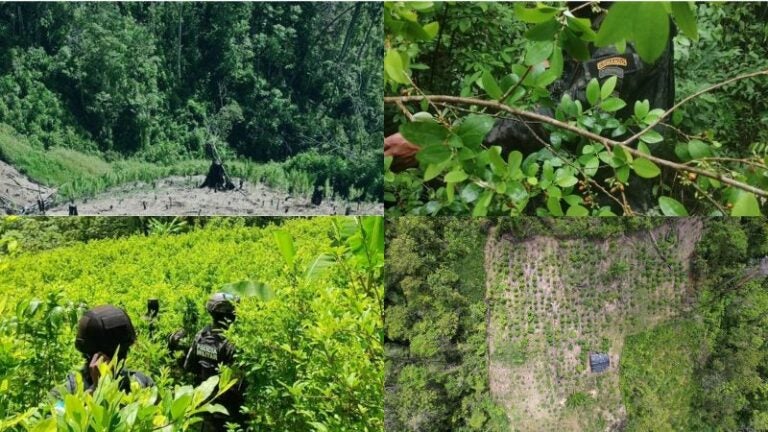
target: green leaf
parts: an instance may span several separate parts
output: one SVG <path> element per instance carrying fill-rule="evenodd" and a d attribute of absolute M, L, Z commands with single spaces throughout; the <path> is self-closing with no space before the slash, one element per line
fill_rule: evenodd
<path fill-rule="evenodd" d="M 636 101 L 634 107 L 634 113 L 637 118 L 642 121 L 648 113 L 650 109 L 649 101 L 647 99 L 643 101 Z"/>
<path fill-rule="evenodd" d="M 683 204 L 672 198 L 663 196 L 658 199 L 660 208 L 662 212 L 665 216 L 688 216 L 688 213 Z"/>
<path fill-rule="evenodd" d="M 584 207 L 580 205 L 573 205 L 568 208 L 568 209 L 566 213 L 566 216 L 575 217 L 579 217 L 588 216 L 589 214 L 589 210 Z"/>
<path fill-rule="evenodd" d="M 629 165 L 624 165 L 616 169 L 616 178 L 621 182 L 626 184 L 628 181 L 630 172 L 630 168 Z"/>
<path fill-rule="evenodd" d="M 493 127 L 495 122 L 494 118 L 488 115 L 477 115 L 473 114 L 466 117 L 462 120 L 455 132 L 461 139 L 466 146 L 479 149 L 482 144 L 483 140 Z"/>
<path fill-rule="evenodd" d="M 414 144 L 424 147 L 439 144 L 443 144 L 447 139 L 450 133 L 448 129 L 437 123 L 431 122 L 410 122 L 400 126 L 399 131 L 406 140 Z"/>
<path fill-rule="evenodd" d="M 637 52 L 644 61 L 652 63 L 663 53 L 668 43 L 669 31 L 669 18 L 662 2 L 616 2 L 610 8 L 597 34 L 596 45 L 600 47 L 618 43 L 624 40 L 634 41 Z"/>
<path fill-rule="evenodd" d="M 564 64 L 564 60 L 562 50 L 559 46 L 555 46 L 552 54 L 549 60 L 549 71 L 553 73 L 558 78 L 562 75 Z"/>
<path fill-rule="evenodd" d="M 675 21 L 677 25 L 683 32 L 686 35 L 694 41 L 698 41 L 698 36 L 696 18 L 688 1 L 683 1 L 679 2 L 674 1 L 670 2 Z"/>
<path fill-rule="evenodd" d="M 313 280 L 326 269 L 336 264 L 336 260 L 334 256 L 330 254 L 324 253 L 318 256 L 315 260 L 309 267 L 306 272 L 305 277 L 309 280 Z"/>
<path fill-rule="evenodd" d="M 478 201 L 473 210 L 472 217 L 481 217 L 487 215 L 487 209 L 493 197 L 493 191 L 489 190 L 484 193 Z"/>
<path fill-rule="evenodd" d="M 554 42 L 550 40 L 548 41 L 533 42 L 528 45 L 524 61 L 527 66 L 532 66 L 540 63 L 549 58 L 553 51 Z"/>
<path fill-rule="evenodd" d="M 597 172 L 599 165 L 599 160 L 597 157 L 593 156 L 589 159 L 588 159 L 586 163 L 584 163 L 584 167 L 583 170 L 586 175 L 591 176 L 589 177 L 594 176 Z"/>
<path fill-rule="evenodd" d="M 675 147 L 674 151 L 676 155 L 681 161 L 686 162 L 692 159 L 688 151 L 688 147 L 686 143 L 677 143 Z"/>
<path fill-rule="evenodd" d="M 502 157 L 500 156 L 502 149 L 498 146 L 493 146 L 487 150 L 488 158 L 493 172 L 498 175 L 502 175 L 507 169 L 506 164 Z"/>
<path fill-rule="evenodd" d="M 591 106 L 595 106 L 600 98 L 600 88 L 599 83 L 597 79 L 593 78 L 587 85 L 586 94 L 588 101 Z"/>
<path fill-rule="evenodd" d="M 555 20 L 549 20 L 538 24 L 529 30 L 524 35 L 526 39 L 533 41 L 550 41 L 554 39 L 555 35 L 560 29 L 560 24 Z"/>
<path fill-rule="evenodd" d="M 661 171 L 657 165 L 651 161 L 647 159 L 640 158 L 634 160 L 632 164 L 632 168 L 638 176 L 648 179 L 656 177 L 660 174 Z"/>
<path fill-rule="evenodd" d="M 275 296 L 274 291 L 263 282 L 257 282 L 250 280 L 245 280 L 237 282 L 222 285 L 221 291 L 223 292 L 237 295 L 243 298 L 247 298 L 254 297 L 265 302 L 272 300 Z"/>
<path fill-rule="evenodd" d="M 618 98 L 612 97 L 602 102 L 600 106 L 603 111 L 608 112 L 614 112 L 619 110 L 625 107 L 626 103 L 622 100 Z"/>
<path fill-rule="evenodd" d="M 425 24 L 423 27 L 424 32 L 429 36 L 428 40 L 434 39 L 434 37 L 438 34 L 439 30 L 439 23 L 437 22 L 430 22 L 432 23 Z"/>
<path fill-rule="evenodd" d="M 475 201 L 478 197 L 482 190 L 477 184 L 471 183 L 463 187 L 460 196 L 465 203 L 471 203 Z"/>
<path fill-rule="evenodd" d="M 570 11 L 566 11 L 564 15 L 566 16 L 567 24 L 569 28 L 577 33 L 581 34 L 581 39 L 585 41 L 592 41 L 596 38 L 596 34 L 592 28 L 592 25 L 590 20 L 586 18 L 578 18 L 573 15 Z"/>
<path fill-rule="evenodd" d="M 184 394 L 177 398 L 172 402 L 171 409 L 171 418 L 174 420 L 181 418 L 186 411 L 192 401 L 192 394 Z"/>
<path fill-rule="evenodd" d="M 569 55 L 578 60 L 585 61 L 590 58 L 590 53 L 588 45 L 588 42 L 580 39 L 574 32 L 568 29 L 563 33 L 560 34 L 563 36 L 562 43 L 563 48 L 567 51 Z"/>
<path fill-rule="evenodd" d="M 753 193 L 740 190 L 736 192 L 737 195 L 734 201 L 732 210 L 731 211 L 731 216 L 761 216 L 760 206 L 756 197 Z"/>
<path fill-rule="evenodd" d="M 668 44 L 669 33 L 670 29 L 668 16 L 661 2 L 637 2 L 637 14 L 632 21 L 633 25 L 634 40 L 638 55 L 647 62 L 652 63 L 661 56 Z"/>
<path fill-rule="evenodd" d="M 578 179 L 574 176 L 573 175 L 569 175 L 559 178 L 557 178 L 556 181 L 557 185 L 561 187 L 565 188 L 573 186 L 578 183 Z"/>
<path fill-rule="evenodd" d="M 429 181 L 435 178 L 442 173 L 445 168 L 447 164 L 443 163 L 437 164 L 428 164 L 424 171 L 424 175 L 423 177 L 424 181 Z"/>
<path fill-rule="evenodd" d="M 445 182 L 455 183 L 460 182 L 465 180 L 469 177 L 468 176 L 463 170 L 459 169 L 458 169 L 448 173 L 444 178 Z"/>
<path fill-rule="evenodd" d="M 550 195 L 547 200 L 546 204 L 548 209 L 552 216 L 563 216 L 562 208 L 560 202 L 560 198 L 553 195 Z"/>
<path fill-rule="evenodd" d="M 453 154 L 448 146 L 441 144 L 434 144 L 423 148 L 416 155 L 416 159 L 423 164 L 440 164 L 450 159 Z"/>
<path fill-rule="evenodd" d="M 649 130 L 649 131 L 640 136 L 640 140 L 646 143 L 651 144 L 657 143 L 663 141 L 663 136 L 658 132 L 652 129 Z"/>
<path fill-rule="evenodd" d="M 515 150 L 508 155 L 508 167 L 509 175 L 512 176 L 517 173 L 521 171 L 521 164 L 523 157 L 522 152 Z"/>
<path fill-rule="evenodd" d="M 214 375 L 209 378 L 198 386 L 195 390 L 196 395 L 198 396 L 198 400 L 201 401 L 208 399 L 214 391 L 219 381 L 219 375 Z"/>
<path fill-rule="evenodd" d="M 617 76 L 612 76 L 606 80 L 603 84 L 601 88 L 600 94 L 602 99 L 607 99 L 613 92 L 617 83 Z"/>
<path fill-rule="evenodd" d="M 389 78 L 393 81 L 401 84 L 405 84 L 409 83 L 400 54 L 395 49 L 388 49 L 384 61 L 385 72 Z"/>
<path fill-rule="evenodd" d="M 699 140 L 694 139 L 689 142 L 687 147 L 689 155 L 694 159 L 699 159 L 707 157 L 711 155 L 709 146 L 705 143 Z"/>
<path fill-rule="evenodd" d="M 482 80 L 483 87 L 487 94 L 493 99 L 499 99 L 503 95 L 502 91 L 499 86 L 495 79 L 489 71 L 485 71 L 482 76 L 481 80 Z"/>
<path fill-rule="evenodd" d="M 274 232 L 274 237 L 281 253 L 286 263 L 290 267 L 294 266 L 293 265 L 295 254 L 295 247 L 291 235 L 287 232 L 283 230 L 278 230 Z"/>
<path fill-rule="evenodd" d="M 583 198 L 577 195 L 568 195 L 563 198 L 563 200 L 571 206 L 581 205 L 583 202 Z"/>
<path fill-rule="evenodd" d="M 558 13 L 558 9 L 548 6 L 538 5 L 533 8 L 527 8 L 524 3 L 517 3 L 514 8 L 514 12 L 521 21 L 534 24 L 541 23 L 550 20 Z"/>

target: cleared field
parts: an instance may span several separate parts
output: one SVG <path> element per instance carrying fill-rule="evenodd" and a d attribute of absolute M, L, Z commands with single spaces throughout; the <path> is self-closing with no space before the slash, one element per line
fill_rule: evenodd
<path fill-rule="evenodd" d="M 654 229 L 597 240 L 556 238 L 539 236 L 522 241 L 509 236 L 490 236 L 486 247 L 487 299 L 489 307 L 488 343 L 489 347 L 489 371 L 491 394 L 506 408 L 513 431 L 601 431 L 621 424 L 626 417 L 619 384 L 619 367 L 626 337 L 646 331 L 679 316 L 691 308 L 692 287 L 691 258 L 704 225 L 699 219 L 674 220 Z M 589 371 L 588 356 L 591 351 L 609 354 L 611 365 L 604 373 L 593 373 Z"/>

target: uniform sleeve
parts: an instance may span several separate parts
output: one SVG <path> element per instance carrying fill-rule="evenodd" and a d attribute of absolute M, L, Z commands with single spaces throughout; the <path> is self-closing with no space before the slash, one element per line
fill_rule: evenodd
<path fill-rule="evenodd" d="M 196 367 L 198 364 L 196 352 L 197 348 L 197 336 L 189 348 L 183 364 L 183 369 L 188 372 L 196 372 Z"/>

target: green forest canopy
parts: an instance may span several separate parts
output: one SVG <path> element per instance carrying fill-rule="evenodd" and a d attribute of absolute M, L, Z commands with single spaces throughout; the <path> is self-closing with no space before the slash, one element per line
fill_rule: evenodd
<path fill-rule="evenodd" d="M 487 303 L 483 253 L 490 226 L 495 225 L 494 235 L 507 236 L 516 243 L 535 236 L 585 240 L 619 238 L 666 223 L 663 218 L 513 218 L 481 219 L 405 217 L 392 219 L 387 228 L 387 273 L 385 309 L 385 346 L 387 362 L 385 384 L 385 422 L 387 429 L 409 431 L 514 431 L 503 408 L 492 398 L 488 382 L 487 310 L 495 305 Z M 627 338 L 620 366 L 622 399 L 627 411 L 626 431 L 698 430 L 705 431 L 764 430 L 768 423 L 768 401 L 763 390 L 768 380 L 768 330 L 768 296 L 765 276 L 736 284 L 747 269 L 768 253 L 768 226 L 765 219 L 752 218 L 705 219 L 704 232 L 696 246 L 693 262 L 696 288 L 692 295 L 692 309 L 674 320 Z M 644 269 L 624 269 L 620 272 L 638 272 Z M 573 263 L 557 263 L 568 268 Z"/>
<path fill-rule="evenodd" d="M 371 3 L 64 3 L 3 3 L 0 7 L 0 119 L 27 138 L 33 150 L 64 148 L 99 156 L 109 161 L 129 158 L 167 166 L 182 160 L 212 157 L 208 144 L 215 143 L 226 160 L 236 157 L 255 162 L 281 161 L 286 169 L 308 172 L 318 185 L 330 178 L 335 190 L 345 196 L 351 187 L 364 191 L 368 199 L 379 200 L 381 184 L 381 4 Z M 9 159 L 14 152 L 0 144 L 0 158 Z"/>

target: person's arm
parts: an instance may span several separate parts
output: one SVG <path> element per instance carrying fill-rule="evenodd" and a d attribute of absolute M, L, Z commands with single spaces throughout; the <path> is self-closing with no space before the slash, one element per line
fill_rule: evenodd
<path fill-rule="evenodd" d="M 414 156 L 420 151 L 420 147 L 406 140 L 400 133 L 396 133 L 385 138 L 384 143 L 384 155 L 393 157 L 391 168 L 392 172 L 399 172 L 409 168 L 413 168 L 418 166 L 418 163 Z"/>

